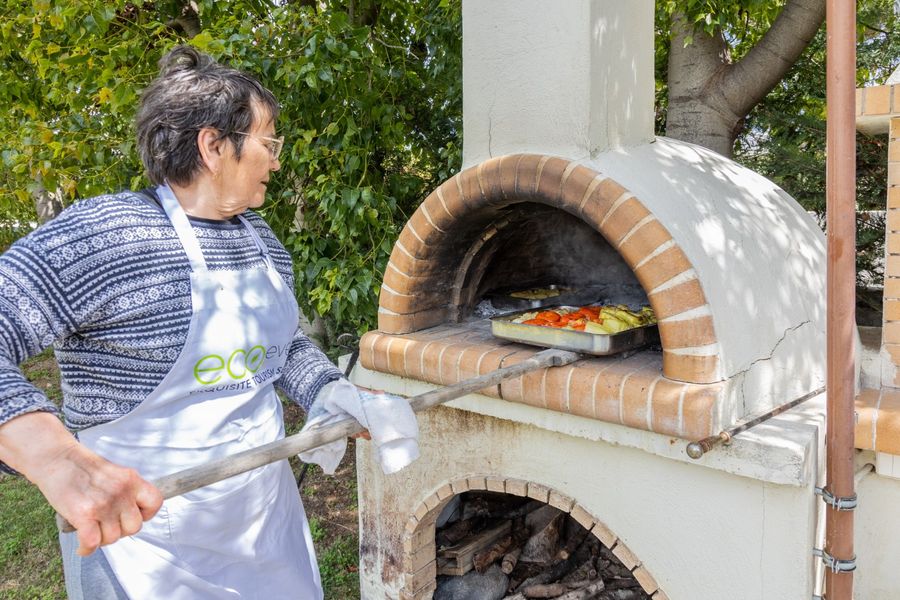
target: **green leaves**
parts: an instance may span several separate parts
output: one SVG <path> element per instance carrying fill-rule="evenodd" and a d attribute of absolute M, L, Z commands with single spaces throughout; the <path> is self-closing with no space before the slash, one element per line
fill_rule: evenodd
<path fill-rule="evenodd" d="M 321 313 L 334 332 L 361 331 L 375 325 L 379 282 L 400 227 L 428 192 L 459 168 L 461 143 L 461 29 L 459 0 L 356 2 L 353 15 L 345 2 L 326 0 L 312 7 L 291 3 L 238 0 L 226 3 L 204 0 L 196 4 L 202 29 L 189 43 L 227 63 L 255 74 L 283 104 L 277 130 L 286 138 L 281 171 L 273 177 L 263 214 L 293 253 L 297 270 L 297 294 L 304 311 Z M 0 124 L 4 142 L 0 180 L 0 210 L 4 222 L 27 223 L 35 218 L 31 198 L 38 180 L 48 189 L 61 191 L 67 203 L 83 197 L 147 185 L 134 145 L 133 119 L 141 89 L 156 75 L 158 59 L 173 45 L 187 41 L 184 19 L 192 10 L 186 0 L 162 0 L 154 3 L 94 0 L 17 2 L 0 0 L 0 101 L 8 109 Z M 21 234 L 21 230 L 7 232 L 7 241 Z"/>
<path fill-rule="evenodd" d="M 274 9 L 267 26 L 275 34 L 267 49 L 274 62 L 273 77 L 265 82 L 284 103 L 279 128 L 290 142 L 290 157 L 277 179 L 283 193 L 265 209 L 270 222 L 289 235 L 298 268 L 297 280 L 299 301 L 307 312 L 316 311 L 331 321 L 333 331 L 362 331 L 374 326 L 380 282 L 390 251 L 403 223 L 428 192 L 459 166 L 458 136 L 461 114 L 458 84 L 461 74 L 460 54 L 440 54 L 428 48 L 425 36 L 438 36 L 443 43 L 456 44 L 460 34 L 458 1 L 453 9 L 442 9 L 437 2 L 384 2 L 373 22 L 361 23 L 358 17 L 351 17 L 338 2 L 319 12 Z M 261 58 L 248 55 L 246 66 L 252 70 Z M 431 106 L 446 105 L 452 109 L 436 115 Z M 409 52 L 415 46 L 423 47 L 420 56 Z M 302 227 L 294 226 L 299 206 Z M 425 21 L 437 25 L 423 29 Z"/>
<path fill-rule="evenodd" d="M 83 196 L 120 189 L 140 174 L 139 162 L 131 149 L 131 126 L 138 90 L 152 75 L 154 62 L 160 55 L 148 48 L 148 38 L 157 28 L 152 24 L 140 34 L 125 35 L 123 20 L 127 5 L 123 2 L 36 2 L 30 5 L 3 0 L 0 4 L 0 39 L 2 71 L 0 78 L 0 102 L 11 108 L 0 124 L 0 132 L 13 154 L 8 156 L 9 167 L 0 177 L 0 209 L 4 216 L 14 214 L 33 222 L 34 214 L 29 195 L 42 187 L 61 192 L 67 202 Z"/>
<path fill-rule="evenodd" d="M 727 40 L 734 59 L 740 58 L 758 41 L 779 14 L 787 0 L 666 0 L 656 3 L 657 29 L 667 32 L 674 17 L 682 18 L 688 23 L 693 24 L 696 33 L 703 32 L 708 35 L 722 36 Z M 685 46 L 693 43 L 693 35 L 686 35 L 683 42 Z"/>

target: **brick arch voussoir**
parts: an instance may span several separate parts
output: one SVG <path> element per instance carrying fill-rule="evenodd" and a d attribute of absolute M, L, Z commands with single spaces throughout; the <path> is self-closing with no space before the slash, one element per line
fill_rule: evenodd
<path fill-rule="evenodd" d="M 405 598 L 429 597 L 434 587 L 427 585 L 421 588 L 421 572 L 432 572 L 431 562 L 422 567 L 421 552 L 436 561 L 435 531 L 437 518 L 453 497 L 467 491 L 490 491 L 531 498 L 552 506 L 568 514 L 606 546 L 629 570 L 648 595 L 659 593 L 661 597 L 666 597 L 655 579 L 638 558 L 618 536 L 601 520 L 597 518 L 568 496 L 542 484 L 518 479 L 479 475 L 455 480 L 442 486 L 424 499 L 407 521 L 403 533 Z"/>

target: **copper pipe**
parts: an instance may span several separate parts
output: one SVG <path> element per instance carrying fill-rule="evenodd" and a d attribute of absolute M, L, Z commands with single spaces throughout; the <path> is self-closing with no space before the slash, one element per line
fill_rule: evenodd
<path fill-rule="evenodd" d="M 826 11 L 827 52 L 826 84 L 827 104 L 826 214 L 827 224 L 827 420 L 826 489 L 835 497 L 852 497 L 854 492 L 855 262 L 855 139 L 856 9 L 854 0 L 827 0 Z M 853 536 L 853 511 L 837 511 L 833 506 L 826 505 L 825 553 L 837 560 L 854 559 Z M 825 597 L 829 600 L 853 600 L 853 572 L 837 572 L 827 569 L 825 583 Z"/>

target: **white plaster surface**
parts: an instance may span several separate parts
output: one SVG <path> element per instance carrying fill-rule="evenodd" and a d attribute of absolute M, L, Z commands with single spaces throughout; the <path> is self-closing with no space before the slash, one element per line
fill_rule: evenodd
<path fill-rule="evenodd" d="M 865 115 L 857 116 L 855 121 L 857 130 L 870 136 L 888 134 L 891 118 L 891 114 L 884 114 L 882 115 Z"/>
<path fill-rule="evenodd" d="M 886 352 L 882 355 L 881 341 L 882 337 L 882 327 L 859 326 L 858 329 L 861 341 L 859 358 L 860 370 L 860 388 L 880 388 L 882 383 L 882 365 L 885 360 L 891 364 L 890 355 Z"/>
<path fill-rule="evenodd" d="M 522 151 L 583 158 L 611 147 L 649 142 L 653 138 L 654 98 L 654 54 L 653 41 L 654 3 L 650 0 L 615 2 L 611 0 L 568 0 L 564 3 L 541 0 L 463 0 L 463 100 L 464 116 L 463 167 L 468 167 L 493 157 Z"/>
<path fill-rule="evenodd" d="M 815 502 L 811 482 L 802 486 L 780 485 L 704 468 L 630 448 L 567 435 L 530 425 L 440 406 L 420 415 L 422 458 L 394 476 L 384 477 L 375 465 L 370 443 L 357 444 L 361 523 L 361 596 L 368 599 L 397 598 L 399 591 L 390 576 L 402 561 L 401 533 L 407 519 L 428 496 L 447 483 L 467 476 L 480 475 L 524 479 L 567 494 L 597 519 L 601 520 L 632 550 L 672 600 L 736 599 L 759 600 L 810 598 L 813 588 L 813 562 L 810 554 L 815 532 Z"/>
<path fill-rule="evenodd" d="M 897 67 L 889 77 L 885 83 L 885 85 L 893 85 L 900 84 L 900 66 Z M 900 10 L 900 7 L 897 8 Z"/>
<path fill-rule="evenodd" d="M 900 569 L 896 568 L 900 553 L 900 517 L 898 511 L 900 504 L 900 480 L 871 474 L 857 481 L 858 507 L 854 514 L 854 550 L 857 556 L 857 568 L 854 574 L 854 597 L 860 599 L 900 599 Z M 873 452 L 863 452 L 858 461 L 875 463 Z"/>
<path fill-rule="evenodd" d="M 900 479 L 900 456 L 895 455 L 882 452 L 875 452 L 875 464 L 876 470 L 879 476 L 889 478 Z"/>
<path fill-rule="evenodd" d="M 714 152 L 690 143 L 660 137 L 653 143 L 607 151 L 583 163 L 611 177 L 637 196 L 666 227 L 690 260 L 707 296 L 719 342 L 721 377 L 731 379 L 733 415 L 722 415 L 726 423 L 746 415 L 758 413 L 824 386 L 825 350 L 825 237 L 814 220 L 790 196 L 771 181 Z"/>

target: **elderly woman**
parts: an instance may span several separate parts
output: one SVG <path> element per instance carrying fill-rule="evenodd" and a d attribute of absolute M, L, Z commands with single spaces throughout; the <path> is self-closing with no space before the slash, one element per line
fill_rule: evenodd
<path fill-rule="evenodd" d="M 284 141 L 274 129 L 279 107 L 273 95 L 250 76 L 220 64 L 188 47 L 177 47 L 162 59 L 160 76 L 144 91 L 137 121 L 138 146 L 148 175 L 157 188 L 140 193 L 128 192 L 82 200 L 17 243 L 0 258 L 0 461 L 29 478 L 78 533 L 60 535 L 70 598 L 322 598 L 322 593 L 308 526 L 289 465 L 284 460 L 164 502 L 150 481 L 169 473 L 268 443 L 284 435 L 277 389 L 314 414 L 359 402 L 356 390 L 299 330 L 290 256 L 261 218 L 250 210 L 261 206 Z M 62 375 L 64 427 L 44 394 L 25 380 L 16 365 L 53 343 Z"/>

